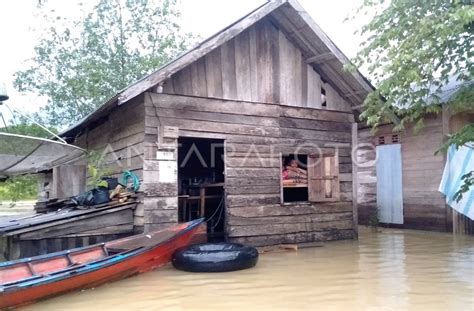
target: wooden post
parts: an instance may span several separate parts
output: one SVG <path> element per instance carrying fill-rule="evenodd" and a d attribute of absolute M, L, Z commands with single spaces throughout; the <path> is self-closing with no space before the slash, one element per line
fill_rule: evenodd
<path fill-rule="evenodd" d="M 283 169 L 283 165 L 282 160 L 283 162 L 283 156 L 281 152 L 279 154 L 279 176 L 280 194 L 280 204 L 283 204 L 284 202 L 284 197 L 283 180 L 283 174 L 282 176 Z"/>
<path fill-rule="evenodd" d="M 228 162 L 227 151 L 228 145 L 227 140 L 224 140 L 224 189 L 223 193 L 224 197 L 224 223 L 223 228 L 225 239 L 225 241 L 228 241 L 228 232 L 229 227 L 228 222 L 229 217 L 228 214 L 227 190 L 227 168 Z"/>
<path fill-rule="evenodd" d="M 53 181 L 51 197 L 61 199 L 68 198 L 72 196 L 77 195 L 84 192 L 86 184 L 86 170 L 87 170 L 85 165 L 65 165 L 61 166 L 53 167 Z"/>
<path fill-rule="evenodd" d="M 352 161 L 352 190 L 353 194 L 352 198 L 353 208 L 353 222 L 354 238 L 358 240 L 358 205 L 357 201 L 358 193 L 358 182 L 357 177 L 358 167 L 353 157 Z M 351 154 L 354 158 L 354 152 L 356 152 L 358 141 L 358 124 L 353 122 L 352 127 L 352 150 Z"/>
<path fill-rule="evenodd" d="M 443 142 L 447 141 L 447 135 L 451 133 L 450 126 L 450 122 L 451 114 L 448 106 L 444 105 L 442 109 L 442 124 Z M 446 231 L 456 233 L 456 212 L 447 204 L 445 204 L 446 216 Z M 443 163 L 446 163 L 447 155 L 443 153 Z"/>
<path fill-rule="evenodd" d="M 202 186 L 200 189 L 200 217 L 205 217 L 205 208 L 206 192 L 206 188 Z"/>

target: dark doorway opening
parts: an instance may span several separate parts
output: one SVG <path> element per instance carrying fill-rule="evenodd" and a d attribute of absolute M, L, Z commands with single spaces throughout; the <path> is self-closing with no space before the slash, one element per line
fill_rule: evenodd
<path fill-rule="evenodd" d="M 179 202 L 178 209 L 180 222 L 188 221 L 203 217 L 207 220 L 208 232 L 209 240 L 214 241 L 225 240 L 225 206 L 224 183 L 224 140 L 214 139 L 180 137 L 178 141 L 179 146 L 178 151 L 178 196 Z"/>

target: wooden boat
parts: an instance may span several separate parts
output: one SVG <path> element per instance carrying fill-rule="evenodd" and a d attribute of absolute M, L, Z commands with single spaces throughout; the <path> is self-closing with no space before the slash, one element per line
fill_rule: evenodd
<path fill-rule="evenodd" d="M 174 251 L 181 247 L 206 241 L 206 226 L 203 218 L 186 223 L 179 224 L 164 230 L 137 235 L 104 243 L 39 256 L 0 263 L 0 309 L 21 305 L 77 289 L 94 287 L 104 283 L 120 279 L 152 270 L 169 262 Z"/>

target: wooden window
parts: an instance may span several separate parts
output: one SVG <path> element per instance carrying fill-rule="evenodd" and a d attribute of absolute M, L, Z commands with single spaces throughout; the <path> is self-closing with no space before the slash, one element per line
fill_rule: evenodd
<path fill-rule="evenodd" d="M 308 155 L 308 200 L 315 202 L 326 202 L 339 201 L 340 197 L 339 172 L 339 165 L 338 152 L 315 155 Z"/>
<path fill-rule="evenodd" d="M 323 109 L 326 109 L 327 107 L 327 100 L 326 91 L 324 87 L 322 85 L 321 88 L 321 105 Z"/>
<path fill-rule="evenodd" d="M 281 199 L 282 203 L 307 201 L 316 202 L 328 202 L 339 201 L 340 197 L 339 174 L 339 161 L 337 151 L 332 153 L 282 156 L 281 166 L 282 170 L 281 185 Z"/>
<path fill-rule="evenodd" d="M 389 134 L 382 136 L 378 136 L 375 141 L 376 145 L 396 144 L 397 144 L 401 142 L 401 138 L 400 134 Z"/>
<path fill-rule="evenodd" d="M 308 201 L 308 186 L 307 163 L 307 155 L 285 155 L 287 156 L 282 156 L 281 161 L 282 168 L 281 187 L 282 202 L 297 202 Z"/>

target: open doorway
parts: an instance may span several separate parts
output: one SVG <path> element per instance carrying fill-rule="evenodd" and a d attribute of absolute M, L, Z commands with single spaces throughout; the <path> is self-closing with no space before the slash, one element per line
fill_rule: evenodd
<path fill-rule="evenodd" d="M 181 137 L 177 140 L 179 145 L 178 152 L 178 177 L 179 221 L 184 222 L 203 217 L 207 220 L 208 228 L 208 236 L 211 241 L 225 240 L 225 206 L 224 183 L 224 140 L 197 138 Z"/>

